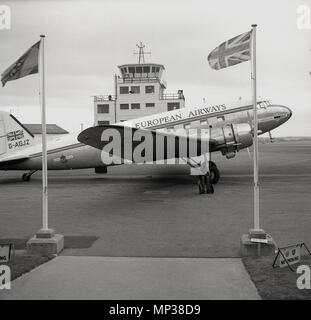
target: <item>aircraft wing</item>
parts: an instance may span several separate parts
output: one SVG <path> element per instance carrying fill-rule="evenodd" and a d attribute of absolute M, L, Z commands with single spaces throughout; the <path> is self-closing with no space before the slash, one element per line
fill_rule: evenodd
<path fill-rule="evenodd" d="M 209 140 L 207 135 L 201 133 L 201 136 L 177 135 L 161 131 L 157 131 L 127 127 L 116 125 L 102 125 L 89 128 L 81 132 L 78 136 L 78 141 L 85 144 L 104 151 L 108 153 L 113 151 L 113 155 L 119 156 L 119 158 L 124 159 L 138 163 L 176 158 L 188 158 L 195 157 L 208 152 L 209 148 L 212 150 L 217 141 Z"/>
<path fill-rule="evenodd" d="M 1 158 L 0 159 L 0 163 L 8 162 L 13 161 L 24 160 L 30 157 L 29 155 L 25 155 L 19 154 L 21 155 L 12 155 Z"/>

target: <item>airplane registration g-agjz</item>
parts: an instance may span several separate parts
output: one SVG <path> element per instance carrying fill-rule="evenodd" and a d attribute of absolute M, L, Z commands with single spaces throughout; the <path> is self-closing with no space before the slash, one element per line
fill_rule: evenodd
<path fill-rule="evenodd" d="M 108 153 L 106 158 L 110 157 L 106 147 L 112 140 L 103 133 L 108 133 L 113 129 L 124 135 L 126 128 L 131 128 L 131 139 L 135 134 L 139 136 L 147 131 L 154 135 L 160 135 L 167 147 L 168 140 L 173 138 L 178 149 L 179 142 L 185 141 L 188 147 L 194 138 L 191 133 L 193 128 L 208 131 L 208 152 L 219 151 L 229 159 L 234 157 L 237 152 L 252 145 L 253 141 L 253 107 L 251 103 L 245 105 L 234 103 L 216 105 L 198 108 L 183 108 L 130 120 L 110 125 L 90 127 L 79 134 L 71 134 L 64 137 L 48 141 L 47 148 L 48 157 L 47 161 L 49 170 L 58 170 L 94 168 L 96 172 L 107 172 L 107 166 L 117 164 L 113 162 L 109 164 L 103 162 L 103 153 Z M 32 174 L 37 171 L 42 169 L 42 150 L 40 142 L 35 142 L 34 137 L 14 116 L 4 111 L 0 111 L 0 170 L 30 170 L 22 175 L 23 181 L 29 181 Z M 205 176 L 214 184 L 218 182 L 220 175 L 216 164 L 202 156 L 206 151 L 202 148 L 203 136 L 195 138 L 199 145 L 195 154 L 188 150 L 183 156 L 186 163 L 194 169 L 195 174 L 199 176 L 199 187 L 200 193 L 207 193 L 209 187 Z M 292 116 L 292 111 L 287 107 L 279 105 L 274 105 L 267 101 L 260 101 L 257 106 L 258 114 L 258 133 L 262 134 L 271 131 L 287 121 Z M 133 156 L 134 148 L 141 142 L 135 139 L 129 156 L 124 156 L 125 143 L 122 143 L 120 153 L 123 158 L 121 163 L 131 162 L 138 163 Z M 178 150 L 174 153 L 164 152 L 161 157 L 156 159 L 166 161 L 178 154 Z M 140 158 L 143 163 L 155 161 L 154 156 L 150 157 L 145 154 Z M 181 128 L 185 129 L 182 135 L 177 134 Z"/>

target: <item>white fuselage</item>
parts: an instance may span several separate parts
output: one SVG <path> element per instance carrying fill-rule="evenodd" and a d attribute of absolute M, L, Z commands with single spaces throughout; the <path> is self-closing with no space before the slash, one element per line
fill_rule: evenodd
<path fill-rule="evenodd" d="M 207 128 L 210 124 L 214 127 L 221 126 L 225 123 L 252 123 L 253 116 L 252 111 L 253 108 L 251 104 L 245 105 L 238 104 L 234 105 L 221 104 L 208 107 L 196 108 L 185 108 L 135 119 L 120 123 L 117 125 L 156 130 L 166 130 L 171 132 L 182 127 L 189 128 Z M 48 142 L 47 146 L 48 152 L 48 170 L 54 170 L 78 169 L 87 168 L 102 167 L 101 150 L 80 143 L 77 139 L 78 134 L 70 134 L 65 136 Z M 258 128 L 261 133 L 267 132 L 277 127 L 289 119 L 291 113 L 288 107 L 267 105 L 266 103 L 258 105 Z M 5 162 L 0 165 L 0 169 L 7 170 L 41 170 L 42 166 L 41 142 L 27 149 L 28 158 L 23 160 L 9 161 Z"/>

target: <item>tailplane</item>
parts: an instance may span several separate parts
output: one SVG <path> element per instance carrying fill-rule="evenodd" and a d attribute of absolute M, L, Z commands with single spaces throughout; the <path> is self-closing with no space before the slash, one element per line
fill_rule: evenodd
<path fill-rule="evenodd" d="M 34 145 L 34 137 L 32 133 L 12 115 L 9 113 L 4 111 L 0 111 L 0 162 L 4 158 L 10 157 L 17 153 L 20 153 L 20 151 L 23 151 Z"/>

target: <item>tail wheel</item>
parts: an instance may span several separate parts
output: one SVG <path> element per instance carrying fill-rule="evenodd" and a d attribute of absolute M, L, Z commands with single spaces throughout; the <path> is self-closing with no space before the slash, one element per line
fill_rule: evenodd
<path fill-rule="evenodd" d="M 209 166 L 210 173 L 211 177 L 211 180 L 212 184 L 216 184 L 218 183 L 220 178 L 220 174 L 219 170 L 214 162 L 210 161 Z"/>
<path fill-rule="evenodd" d="M 25 182 L 31 181 L 30 180 L 30 175 L 29 175 L 26 173 L 25 172 L 22 176 L 22 180 Z"/>

